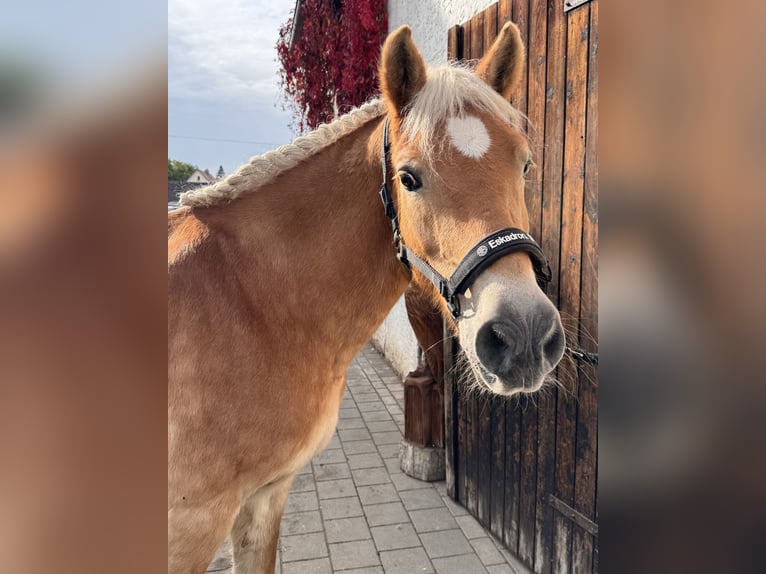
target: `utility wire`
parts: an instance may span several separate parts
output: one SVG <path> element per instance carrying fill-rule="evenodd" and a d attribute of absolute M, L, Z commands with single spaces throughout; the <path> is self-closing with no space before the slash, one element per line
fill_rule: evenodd
<path fill-rule="evenodd" d="M 241 140 L 220 138 L 216 138 L 196 136 L 168 134 L 169 138 L 197 140 L 230 143 L 237 143 L 261 145 L 278 146 L 283 143 L 245 140 Z"/>

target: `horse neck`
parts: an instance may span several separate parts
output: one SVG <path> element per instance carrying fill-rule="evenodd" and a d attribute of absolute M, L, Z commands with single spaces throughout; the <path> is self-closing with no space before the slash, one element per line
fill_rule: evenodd
<path fill-rule="evenodd" d="M 375 120 L 304 161 L 299 166 L 280 175 L 271 183 L 221 208 L 228 211 L 221 219 L 236 260 L 236 272 L 254 306 L 267 311 L 259 328 L 273 329 L 273 335 L 295 347 L 291 351 L 322 348 L 347 362 L 370 337 L 407 286 L 409 277 L 395 256 L 390 223 L 386 217 L 378 195 L 381 179 L 379 151 L 382 133 L 380 120 Z"/>

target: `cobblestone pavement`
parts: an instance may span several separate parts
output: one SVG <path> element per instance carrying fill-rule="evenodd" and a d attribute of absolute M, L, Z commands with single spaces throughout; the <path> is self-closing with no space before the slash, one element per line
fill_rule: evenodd
<path fill-rule="evenodd" d="M 284 513 L 281 525 L 277 574 L 321 574 L 332 573 L 355 574 L 521 574 L 527 572 L 465 509 L 447 498 L 445 482 L 421 482 L 402 473 L 399 466 L 399 445 L 404 427 L 403 387 L 400 379 L 380 354 L 368 343 L 357 356 L 348 371 L 347 384 L 336 432 L 326 449 L 316 455 L 295 479 Z M 207 572 L 231 573 L 231 551 L 227 543 L 220 551 Z"/>

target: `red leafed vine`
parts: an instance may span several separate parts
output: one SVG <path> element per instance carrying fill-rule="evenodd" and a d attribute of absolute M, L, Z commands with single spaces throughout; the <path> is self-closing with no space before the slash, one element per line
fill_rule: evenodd
<path fill-rule="evenodd" d="M 387 31 L 387 13 L 385 0 L 303 0 L 298 5 L 300 26 L 294 32 L 293 23 L 298 15 L 294 14 L 281 28 L 277 48 L 280 64 L 281 86 L 288 104 L 294 108 L 294 116 L 300 132 L 314 128 L 333 119 L 337 113 L 341 114 L 365 102 L 377 93 L 377 66 L 381 44 Z"/>

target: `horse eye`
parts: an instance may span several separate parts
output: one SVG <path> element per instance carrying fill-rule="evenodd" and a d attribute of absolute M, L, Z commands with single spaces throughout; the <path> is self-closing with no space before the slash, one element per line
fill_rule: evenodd
<path fill-rule="evenodd" d="M 421 184 L 415 176 L 410 173 L 406 171 L 401 171 L 399 174 L 399 178 L 401 183 L 406 190 L 411 191 L 415 191 L 421 187 Z"/>
<path fill-rule="evenodd" d="M 528 159 L 524 166 L 523 171 L 523 176 L 526 177 L 530 170 L 533 163 L 531 159 Z"/>

